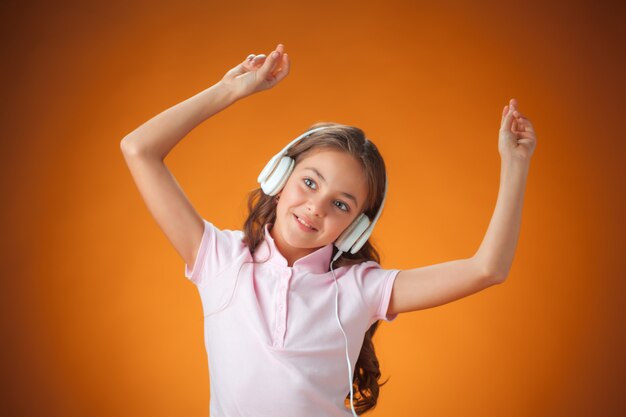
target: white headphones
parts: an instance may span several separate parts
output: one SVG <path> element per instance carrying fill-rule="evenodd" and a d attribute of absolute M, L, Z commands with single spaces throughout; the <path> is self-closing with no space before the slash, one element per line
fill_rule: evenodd
<path fill-rule="evenodd" d="M 295 161 L 290 157 L 285 155 L 292 145 L 316 131 L 331 127 L 333 126 L 323 126 L 308 131 L 297 137 L 270 160 L 258 176 L 257 182 L 261 184 L 261 188 L 266 195 L 274 196 L 282 189 L 294 169 Z M 334 262 L 342 253 L 350 251 L 353 254 L 359 251 L 370 236 L 384 206 L 387 192 L 387 178 L 385 178 L 385 190 L 383 200 L 379 209 L 373 221 L 368 218 L 365 213 L 361 213 L 344 231 L 333 244 L 339 249 Z"/>

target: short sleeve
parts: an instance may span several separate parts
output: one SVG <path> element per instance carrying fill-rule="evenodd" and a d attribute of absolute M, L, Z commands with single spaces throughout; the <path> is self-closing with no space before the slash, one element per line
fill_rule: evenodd
<path fill-rule="evenodd" d="M 362 296 L 369 309 L 372 323 L 378 320 L 384 320 L 390 322 L 396 319 L 398 314 L 387 315 L 388 308 L 390 303 L 394 281 L 400 271 L 399 269 L 383 269 L 376 261 L 369 261 L 359 264 L 355 269 L 356 281 L 359 285 Z"/>
<path fill-rule="evenodd" d="M 243 235 L 242 231 L 223 230 L 219 229 L 213 224 L 203 218 L 204 226 L 203 234 L 194 265 L 190 268 L 189 264 L 185 264 L 185 276 L 198 286 L 206 284 L 208 280 L 230 265 L 237 256 L 242 247 L 241 239 Z"/>

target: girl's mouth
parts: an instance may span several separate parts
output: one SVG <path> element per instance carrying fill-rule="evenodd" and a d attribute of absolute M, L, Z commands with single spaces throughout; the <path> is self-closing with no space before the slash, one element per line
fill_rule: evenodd
<path fill-rule="evenodd" d="M 318 230 L 308 226 L 294 214 L 293 215 L 294 219 L 302 231 L 313 232 L 314 232 Z"/>

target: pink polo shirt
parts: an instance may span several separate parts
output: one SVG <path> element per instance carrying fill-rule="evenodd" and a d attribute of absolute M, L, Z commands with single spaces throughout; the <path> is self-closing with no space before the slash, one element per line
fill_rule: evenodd
<path fill-rule="evenodd" d="M 351 409 L 344 406 L 344 400 L 349 393 L 348 368 L 345 355 L 345 340 L 337 322 L 335 310 L 336 287 L 329 266 L 333 250 L 332 243 L 297 260 L 291 268 L 279 250 L 265 225 L 265 239 L 257 248 L 254 261 L 266 263 L 252 264 L 252 255 L 242 240 L 244 231 L 221 230 L 204 219 L 204 232 L 193 270 L 185 263 L 185 274 L 198 288 L 204 312 L 204 339 L 208 358 L 210 382 L 210 417 L 352 417 Z M 349 355 L 353 372 L 367 330 L 378 319 L 392 322 L 398 315 L 386 315 L 394 280 L 399 270 L 386 270 L 373 260 L 361 264 L 334 269 L 339 289 L 339 317 L 348 339 Z"/>

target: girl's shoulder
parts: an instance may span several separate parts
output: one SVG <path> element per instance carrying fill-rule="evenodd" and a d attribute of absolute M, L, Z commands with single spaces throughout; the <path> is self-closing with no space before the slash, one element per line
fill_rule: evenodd
<path fill-rule="evenodd" d="M 339 266 L 335 267 L 335 270 L 354 271 L 352 272 L 362 273 L 362 272 L 372 268 L 379 268 L 381 267 L 379 263 L 375 261 L 371 260 L 356 260 L 346 259 L 344 263 Z"/>
<path fill-rule="evenodd" d="M 204 225 L 204 230 L 202 238 L 195 262 L 193 267 L 186 265 L 185 275 L 189 278 L 198 283 L 205 281 L 207 276 L 215 275 L 229 267 L 237 259 L 244 255 L 249 256 L 248 246 L 243 241 L 244 234 L 243 231 L 224 228 L 220 228 L 210 221 L 203 219 Z"/>
<path fill-rule="evenodd" d="M 247 246 L 244 240 L 245 235 L 242 230 L 225 228 L 221 228 L 213 223 L 203 218 L 205 224 L 205 228 L 201 248 L 206 251 L 210 251 L 214 256 L 226 259 L 227 258 L 238 257 L 239 253 L 247 250 Z"/>
<path fill-rule="evenodd" d="M 337 277 L 346 276 L 358 283 L 362 283 L 367 279 L 373 279 L 370 277 L 378 275 L 380 276 L 386 274 L 391 270 L 385 270 L 377 261 L 368 260 L 335 267 L 333 269 Z"/>

